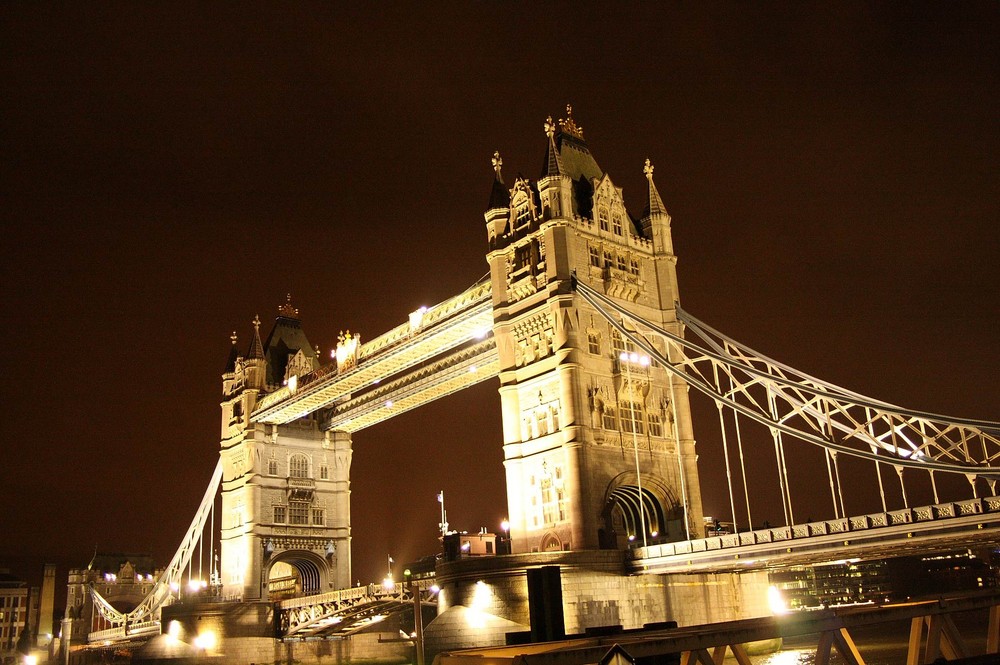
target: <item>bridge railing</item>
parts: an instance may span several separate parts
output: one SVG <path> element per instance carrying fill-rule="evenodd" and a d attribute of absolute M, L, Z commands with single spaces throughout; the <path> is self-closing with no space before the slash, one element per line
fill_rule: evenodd
<path fill-rule="evenodd" d="M 817 536 L 842 534 L 894 526 L 931 522 L 984 514 L 1000 513 L 1000 496 L 994 496 L 866 515 L 769 528 L 684 541 L 655 544 L 630 550 L 631 560 L 689 554 L 786 541 Z"/>

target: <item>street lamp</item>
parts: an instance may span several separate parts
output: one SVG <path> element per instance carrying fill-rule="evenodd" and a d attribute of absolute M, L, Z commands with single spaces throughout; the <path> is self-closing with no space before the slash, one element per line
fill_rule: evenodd
<path fill-rule="evenodd" d="M 510 523 L 506 518 L 501 522 L 500 526 L 502 533 L 501 547 L 498 548 L 498 554 L 511 554 L 512 550 L 510 538 Z"/>

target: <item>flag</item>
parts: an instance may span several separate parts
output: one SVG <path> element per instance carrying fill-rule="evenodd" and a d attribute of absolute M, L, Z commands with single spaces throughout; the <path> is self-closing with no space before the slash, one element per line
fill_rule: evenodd
<path fill-rule="evenodd" d="M 437 499 L 439 503 L 443 503 L 443 492 L 441 492 L 437 494 Z"/>

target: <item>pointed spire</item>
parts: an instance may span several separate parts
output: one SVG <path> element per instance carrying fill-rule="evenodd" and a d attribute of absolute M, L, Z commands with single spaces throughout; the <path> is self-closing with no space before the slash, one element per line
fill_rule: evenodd
<path fill-rule="evenodd" d="M 237 345 L 237 335 L 234 330 L 230 337 L 231 343 L 231 347 L 224 373 L 231 373 L 235 372 L 236 362 L 239 355 Z"/>
<path fill-rule="evenodd" d="M 503 208 L 508 208 L 510 204 L 510 194 L 503 181 L 501 173 L 502 163 L 502 159 L 498 151 L 495 151 L 492 158 L 492 163 L 495 175 L 487 210 Z"/>
<path fill-rule="evenodd" d="M 254 334 L 250 347 L 247 354 L 247 359 L 264 359 L 264 355 L 263 346 L 259 334 L 259 330 L 261 322 L 259 316 L 255 315 L 253 322 Z"/>
<path fill-rule="evenodd" d="M 642 216 L 644 218 L 655 216 L 669 216 L 656 187 L 653 181 L 653 173 L 654 167 L 647 157 L 643 171 L 648 181 L 648 197 L 647 204 Z"/>
<path fill-rule="evenodd" d="M 563 168 L 559 152 L 556 147 L 555 140 L 556 125 L 553 121 L 551 116 L 548 116 L 544 124 L 544 129 L 548 140 L 548 144 L 545 165 L 543 171 L 543 176 L 557 176 L 563 174 Z"/>

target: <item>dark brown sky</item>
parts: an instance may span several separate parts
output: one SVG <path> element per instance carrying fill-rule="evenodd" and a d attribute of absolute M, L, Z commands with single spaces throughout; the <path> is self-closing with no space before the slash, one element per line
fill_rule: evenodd
<path fill-rule="evenodd" d="M 641 210 L 643 160 L 649 156 L 673 222 L 683 304 L 690 312 L 767 354 L 851 389 L 913 408 L 997 421 L 1000 232 L 998 228 L 998 91 L 1000 87 L 1000 7 L 995 3 L 718 5 L 702 13 L 621 10 L 606 3 L 377 5 L 369 10 L 324 3 L 258 6 L 168 3 L 80 5 L 6 2 L 0 10 L 0 208 L 4 261 L 0 265 L 5 335 L 2 369 L 3 444 L 0 448 L 0 559 L 86 563 L 93 549 L 147 551 L 166 562 L 195 510 L 218 453 L 220 375 L 234 328 L 245 345 L 255 313 L 269 321 L 290 291 L 311 341 L 328 350 L 340 329 L 357 330 L 366 340 L 406 320 L 407 313 L 457 293 L 486 273 L 484 211 L 492 175 L 489 158 L 499 148 L 508 175 L 537 176 L 544 150 L 543 120 L 570 102 L 598 161 L 624 191 L 633 212 Z M 494 526 L 505 513 L 498 398 L 493 382 L 355 436 L 353 499 L 355 576 L 363 581 L 382 575 L 386 552 L 400 561 L 429 552 L 434 544 L 438 490 L 445 489 L 452 525 L 471 530 Z M 726 516 L 716 420 L 710 407 L 696 423 L 708 513 Z M 813 518 L 829 513 L 819 455 L 802 454 L 793 491 Z M 847 500 L 852 513 L 874 511 L 872 474 L 858 469 Z M 780 517 L 762 448 L 760 519 Z"/>

